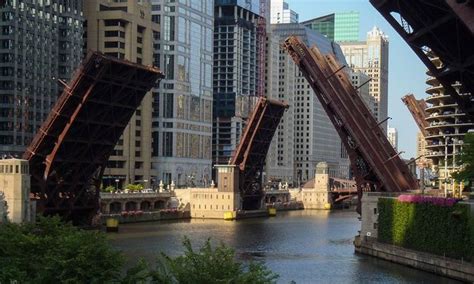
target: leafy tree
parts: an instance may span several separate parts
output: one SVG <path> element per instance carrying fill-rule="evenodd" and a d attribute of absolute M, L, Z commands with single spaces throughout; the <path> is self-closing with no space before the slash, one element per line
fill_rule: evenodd
<path fill-rule="evenodd" d="M 15 224 L 0 224 L 0 283 L 8 283 L 15 280 L 21 283 L 27 282 L 32 283 L 100 283 L 119 280 L 124 258 L 120 253 L 113 249 L 103 233 L 96 231 L 87 231 L 76 228 L 69 224 L 65 224 L 57 217 L 48 218 L 39 216 L 37 223 Z"/>
<path fill-rule="evenodd" d="M 129 272 L 125 278 L 127 283 L 147 282 L 172 284 L 177 283 L 187 284 L 202 283 L 251 283 L 260 284 L 275 283 L 279 276 L 270 271 L 266 266 L 258 262 L 252 262 L 246 265 L 235 260 L 235 254 L 234 250 L 222 244 L 213 249 L 209 240 L 197 251 L 194 250 L 189 239 L 185 237 L 183 244 L 185 250 L 184 255 L 173 258 L 163 254 L 158 260 L 154 269 L 151 269 L 145 262 L 141 261 L 133 268 Z"/>
<path fill-rule="evenodd" d="M 453 178 L 454 178 L 459 182 L 463 181 L 465 182 L 474 181 L 474 133 L 467 133 L 463 141 L 463 149 L 460 155 L 460 161 L 463 166 L 461 171 L 453 174 Z"/>
<path fill-rule="evenodd" d="M 69 224 L 64 224 L 59 217 L 39 217 L 36 223 L 16 224 L 0 224 L 0 283 L 9 283 L 14 280 L 20 283 L 167 283 L 171 284 L 178 283 L 252 283 L 261 284 L 274 283 L 278 276 L 270 271 L 262 263 L 252 263 L 245 265 L 235 260 L 235 252 L 222 244 L 213 250 L 209 240 L 197 251 L 193 250 L 189 238 L 183 241 L 185 252 L 183 256 L 172 258 L 163 253 L 153 267 L 143 260 L 138 261 L 136 265 L 123 274 L 124 256 L 110 245 L 104 233 L 97 231 L 87 231 L 76 228 Z"/>

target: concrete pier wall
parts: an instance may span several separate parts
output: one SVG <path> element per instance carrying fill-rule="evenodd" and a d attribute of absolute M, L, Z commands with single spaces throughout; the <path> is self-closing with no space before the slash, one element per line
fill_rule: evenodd
<path fill-rule="evenodd" d="M 357 236 L 354 242 L 356 252 L 372 256 L 418 269 L 455 279 L 468 282 L 474 282 L 474 263 L 465 262 L 461 260 L 457 260 L 422 252 L 412 250 L 392 245 L 377 242 L 375 238 L 363 236 L 365 237 Z"/>

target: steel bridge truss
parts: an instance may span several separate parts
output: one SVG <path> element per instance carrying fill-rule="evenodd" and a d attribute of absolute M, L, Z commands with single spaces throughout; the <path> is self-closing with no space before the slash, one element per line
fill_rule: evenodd
<path fill-rule="evenodd" d="M 428 68 L 430 72 L 443 86 L 448 94 L 452 97 L 458 105 L 472 120 L 474 116 L 474 23 L 474 1 L 470 0 L 370 0 L 371 3 L 404 39 L 416 54 Z M 443 65 L 439 68 L 431 62 L 432 57 L 438 57 Z M 459 92 L 452 86 L 458 83 L 462 83 Z"/>
<path fill-rule="evenodd" d="M 427 104 L 426 103 L 423 99 L 417 100 L 414 96 L 413 94 L 406 94 L 402 99 L 402 100 L 405 104 L 411 113 L 420 130 L 425 137 L 427 136 L 427 132 L 426 127 L 430 126 L 426 120 L 426 113 L 425 109 L 427 108 Z"/>
<path fill-rule="evenodd" d="M 285 40 L 284 47 L 295 62 L 311 86 L 336 129 L 347 151 L 357 186 L 359 201 L 363 191 L 404 191 L 418 188 L 417 182 L 406 165 L 397 154 L 373 116 L 351 83 L 343 69 L 338 63 L 334 55 L 323 55 L 316 46 L 310 49 L 297 37 L 292 36 Z"/>
<path fill-rule="evenodd" d="M 259 209 L 263 196 L 262 177 L 266 156 L 268 151 L 274 134 L 285 111 L 288 106 L 287 104 L 279 101 L 260 97 L 251 115 L 248 120 L 239 144 L 229 164 L 238 166 L 240 170 L 240 182 L 239 186 L 242 202 L 242 209 L 246 210 Z"/>
<path fill-rule="evenodd" d="M 52 110 L 22 157 L 30 162 L 31 190 L 37 200 L 38 211 L 46 215 L 57 214 L 80 225 L 88 225 L 96 214 L 99 207 L 99 188 L 102 175 L 108 159 L 125 128 L 147 92 L 162 78 L 162 74 L 158 69 L 108 57 L 96 52 L 88 55 L 76 72 L 71 81 L 65 88 Z"/>

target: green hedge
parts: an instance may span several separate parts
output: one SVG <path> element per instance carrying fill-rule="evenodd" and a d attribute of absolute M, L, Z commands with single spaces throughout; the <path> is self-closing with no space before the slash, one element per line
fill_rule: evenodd
<path fill-rule="evenodd" d="M 378 240 L 382 242 L 392 244 L 403 247 L 453 258 L 462 259 L 469 261 L 474 261 L 474 216 L 471 216 L 469 206 L 465 204 L 457 204 L 452 207 L 443 207 L 430 204 L 412 203 L 400 202 L 395 199 L 389 198 L 380 198 L 378 202 Z"/>

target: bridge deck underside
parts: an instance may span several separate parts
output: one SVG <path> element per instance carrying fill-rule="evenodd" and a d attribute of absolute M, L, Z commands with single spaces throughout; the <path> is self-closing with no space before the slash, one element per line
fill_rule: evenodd
<path fill-rule="evenodd" d="M 368 186 L 379 191 L 403 191 L 417 188 L 416 181 L 409 171 L 408 167 L 399 157 L 363 101 L 351 84 L 348 78 L 333 55 L 324 55 L 315 47 L 309 49 L 298 37 L 289 37 L 285 42 L 285 47 L 311 86 L 336 129 L 347 150 L 351 163 L 351 167 L 357 183 L 360 198 L 363 188 Z"/>
<path fill-rule="evenodd" d="M 268 151 L 274 134 L 283 115 L 285 110 L 288 106 L 286 103 L 261 97 L 257 103 L 248 121 L 240 142 L 229 164 L 239 166 L 240 172 L 240 191 L 243 202 L 242 206 L 244 210 L 251 209 L 258 209 L 260 206 L 260 201 L 263 195 L 261 180 L 266 157 Z"/>
<path fill-rule="evenodd" d="M 473 119 L 474 115 L 474 104 L 472 100 L 474 93 L 474 2 L 470 1 L 444 0 L 371 0 L 372 5 L 376 8 L 403 38 L 428 68 L 432 76 L 436 77 L 445 89 L 447 94 L 453 97 L 460 107 Z M 439 57 L 443 65 L 440 69 L 432 63 L 430 57 Z M 459 93 L 451 86 L 459 81 L 462 85 Z M 467 93 L 471 96 L 462 96 Z"/>
<path fill-rule="evenodd" d="M 133 114 L 139 106 L 144 96 L 155 84 L 162 75 L 157 69 L 107 57 L 99 53 L 90 53 L 76 72 L 69 85 L 65 89 L 23 156 L 23 158 L 29 160 L 31 176 L 31 192 L 36 196 L 38 211 L 46 215 L 58 214 L 77 223 L 88 223 L 96 213 L 98 206 L 98 189 L 102 172 L 110 155 Z"/>

